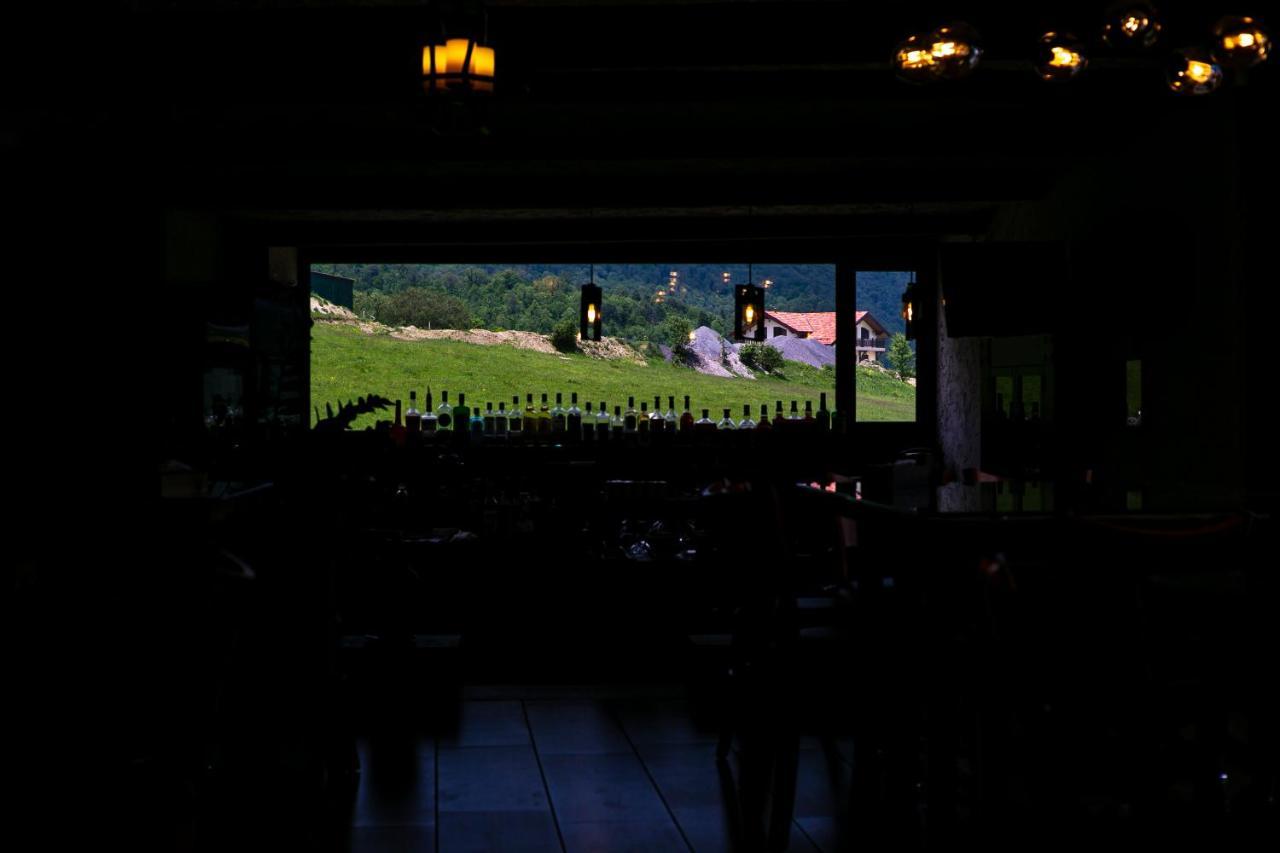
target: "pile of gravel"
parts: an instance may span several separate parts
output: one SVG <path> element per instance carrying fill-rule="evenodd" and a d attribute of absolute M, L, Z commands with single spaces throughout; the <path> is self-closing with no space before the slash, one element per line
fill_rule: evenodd
<path fill-rule="evenodd" d="M 835 347 L 826 345 L 812 338 L 800 338 L 789 336 L 781 336 L 768 339 L 764 342 L 780 351 L 784 359 L 801 362 L 817 368 L 835 364 Z"/>
<path fill-rule="evenodd" d="M 714 376 L 729 377 L 755 378 L 751 370 L 742 363 L 736 347 L 712 328 L 700 325 L 694 332 L 694 337 L 688 347 L 690 353 L 689 366 L 701 373 Z M 671 360 L 671 350 L 663 345 L 662 351 L 667 360 Z"/>

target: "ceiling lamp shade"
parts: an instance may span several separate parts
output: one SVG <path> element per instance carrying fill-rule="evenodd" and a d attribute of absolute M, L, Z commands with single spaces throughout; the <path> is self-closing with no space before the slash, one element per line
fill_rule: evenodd
<path fill-rule="evenodd" d="M 1048 32 L 1038 42 L 1035 60 L 1035 70 L 1042 79 L 1048 81 L 1064 81 L 1074 79 L 1087 65 L 1087 58 L 1083 44 L 1072 35 L 1064 33 Z"/>
<path fill-rule="evenodd" d="M 910 36 L 899 45 L 895 53 L 893 62 L 895 73 L 902 80 L 915 83 L 959 79 L 968 75 L 978 65 L 982 52 L 977 32 L 967 24 L 957 23 L 943 26 L 927 34 L 918 33 Z"/>
<path fill-rule="evenodd" d="M 1214 27 L 1213 57 L 1220 63 L 1239 69 L 1259 64 L 1268 58 L 1272 43 L 1269 31 L 1253 18 L 1245 16 L 1225 16 Z"/>
<path fill-rule="evenodd" d="M 1148 48 L 1155 44 L 1163 27 L 1155 9 L 1150 3 L 1137 0 L 1134 2 L 1123 2 L 1113 5 L 1107 12 L 1103 30 L 1104 41 L 1113 48 L 1126 49 L 1139 49 Z"/>
<path fill-rule="evenodd" d="M 734 340 L 740 341 L 752 339 L 762 341 L 766 339 L 766 330 L 764 320 L 764 290 L 752 284 L 735 285 L 735 299 Z"/>
<path fill-rule="evenodd" d="M 1167 82 L 1170 89 L 1177 94 L 1192 95 L 1202 95 L 1211 93 L 1219 87 L 1223 79 L 1222 69 L 1207 52 L 1199 48 L 1187 48 L 1175 52 L 1170 59 L 1167 74 Z"/>
<path fill-rule="evenodd" d="M 495 66 L 495 52 L 493 48 L 479 45 L 474 38 L 452 38 L 441 44 L 423 46 L 422 52 L 423 90 L 429 93 L 445 91 L 491 93 L 493 89 Z"/>
<path fill-rule="evenodd" d="M 599 341 L 602 337 L 602 289 L 594 283 L 582 284 L 580 304 L 580 339 Z"/>

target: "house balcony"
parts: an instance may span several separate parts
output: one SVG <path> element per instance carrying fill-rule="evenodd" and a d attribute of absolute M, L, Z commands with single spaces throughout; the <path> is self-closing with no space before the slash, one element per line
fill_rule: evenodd
<path fill-rule="evenodd" d="M 886 350 L 887 344 L 887 339 L 882 337 L 870 337 L 868 338 L 861 338 L 857 339 L 856 348 L 857 351 L 875 351 L 882 352 Z"/>

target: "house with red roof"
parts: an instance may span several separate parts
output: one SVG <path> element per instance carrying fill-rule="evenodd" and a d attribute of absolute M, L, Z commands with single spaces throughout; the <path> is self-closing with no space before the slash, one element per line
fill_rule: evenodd
<path fill-rule="evenodd" d="M 834 346 L 836 339 L 836 312 L 788 312 L 765 310 L 766 333 L 769 338 L 787 336 L 814 339 L 827 346 Z M 857 339 L 856 350 L 858 361 L 878 361 L 880 353 L 886 352 L 889 331 L 867 311 L 856 311 L 855 327 Z"/>

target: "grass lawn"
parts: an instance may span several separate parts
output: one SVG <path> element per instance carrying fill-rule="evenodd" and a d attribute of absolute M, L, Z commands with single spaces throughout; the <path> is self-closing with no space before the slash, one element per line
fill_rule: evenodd
<path fill-rule="evenodd" d="M 584 409 L 587 401 L 626 408 L 628 396 L 652 404 L 655 395 L 661 395 L 664 409 L 669 395 L 675 395 L 679 410 L 687 393 L 696 416 L 705 407 L 717 421 L 727 406 L 738 419 L 746 402 L 756 417 L 763 402 L 773 411 L 776 400 L 782 400 L 787 411 L 793 398 L 802 412 L 807 399 L 818 409 L 819 392 L 827 391 L 829 407 L 834 405 L 834 372 L 787 361 L 783 376 L 754 379 L 711 377 L 655 359 L 643 364 L 590 358 L 583 355 L 546 354 L 507 346 L 484 346 L 449 340 L 399 341 L 384 335 L 366 335 L 352 325 L 317 322 L 312 329 L 311 368 L 312 420 L 317 406 L 323 416 L 324 403 L 351 400 L 370 393 L 403 400 L 407 409 L 409 389 L 418 390 L 420 408 L 429 384 L 438 406 L 441 390 L 447 390 L 454 404 L 459 392 L 465 393 L 468 405 L 510 402 L 513 395 L 534 394 L 536 403 L 545 390 L 553 403 L 555 392 L 563 392 L 566 407 L 575 390 Z M 915 389 L 875 371 L 858 371 L 857 420 L 913 420 Z M 393 415 L 363 415 L 353 424 L 356 430 Z"/>

